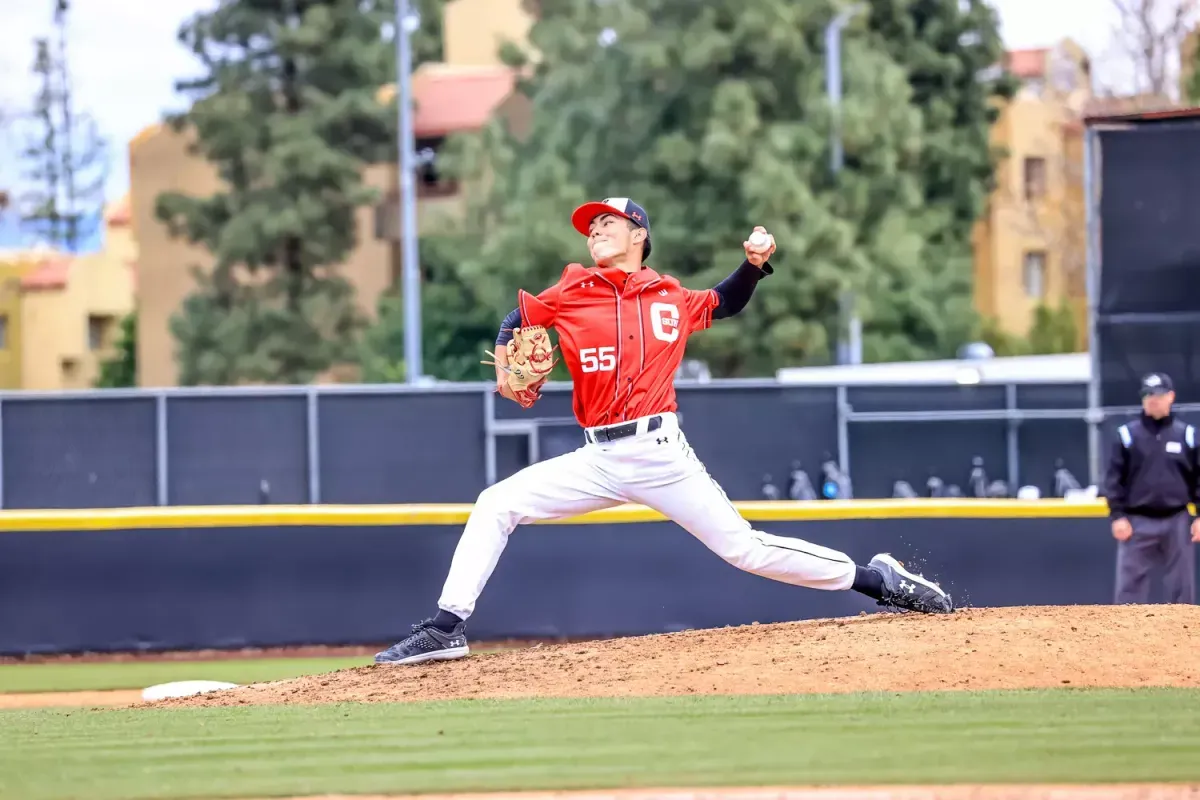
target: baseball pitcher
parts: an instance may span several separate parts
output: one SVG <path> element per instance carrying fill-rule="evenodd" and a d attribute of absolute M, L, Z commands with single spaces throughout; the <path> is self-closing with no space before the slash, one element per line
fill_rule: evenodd
<path fill-rule="evenodd" d="M 460 658 L 469 654 L 465 625 L 512 532 L 518 525 L 570 517 L 626 503 L 643 504 L 669 517 L 734 567 L 777 581 L 820 590 L 861 592 L 883 606 L 928 613 L 952 613 L 953 601 L 937 584 L 910 572 L 889 554 L 877 554 L 864 568 L 840 552 L 804 541 L 756 531 L 737 511 L 693 451 L 678 423 L 674 379 L 689 336 L 743 310 L 760 280 L 773 273 L 774 238 L 758 226 L 744 245 L 746 260 L 714 288 L 696 292 L 644 265 L 651 251 L 650 222 L 645 209 L 625 197 L 582 204 L 572 215 L 572 226 L 586 238 L 594 266 L 567 265 L 557 283 L 537 295 L 519 291 L 517 306 L 502 323 L 493 360 L 499 394 L 528 408 L 536 402 L 556 356 L 547 330 L 556 330 L 559 350 L 573 381 L 573 409 L 585 437 L 578 450 L 531 465 L 480 493 L 455 551 L 435 615 L 413 626 L 411 635 L 375 657 L 377 664 L 408 664 Z"/>

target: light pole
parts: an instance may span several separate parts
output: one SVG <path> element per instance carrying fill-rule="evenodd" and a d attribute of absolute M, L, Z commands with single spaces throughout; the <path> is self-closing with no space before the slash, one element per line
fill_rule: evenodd
<path fill-rule="evenodd" d="M 836 179 L 843 166 L 844 159 L 840 120 L 842 92 L 841 32 L 852 19 L 867 8 L 865 4 L 859 3 L 844 9 L 838 13 L 825 29 L 826 88 L 831 110 L 831 169 Z M 860 364 L 862 360 L 861 321 L 854 309 L 856 303 L 853 291 L 842 292 L 839 301 L 839 315 L 842 322 L 837 351 L 838 364 Z M 849 328 L 848 342 L 845 330 L 847 324 Z"/>
<path fill-rule="evenodd" d="M 420 25 L 419 17 L 411 11 L 409 0 L 398 0 L 396 24 L 397 78 L 397 92 L 399 111 L 399 168 L 402 259 L 402 279 L 406 383 L 415 384 L 422 380 L 422 339 L 419 260 L 416 224 L 415 171 L 415 143 L 412 120 L 411 75 L 411 35 Z"/>
<path fill-rule="evenodd" d="M 840 107 L 842 95 L 841 31 L 857 15 L 866 10 L 865 4 L 857 4 L 844 9 L 835 16 L 825 28 L 827 93 L 833 114 L 831 134 L 831 166 L 835 175 L 840 172 L 843 165 L 843 150 L 841 138 L 840 115 Z"/>

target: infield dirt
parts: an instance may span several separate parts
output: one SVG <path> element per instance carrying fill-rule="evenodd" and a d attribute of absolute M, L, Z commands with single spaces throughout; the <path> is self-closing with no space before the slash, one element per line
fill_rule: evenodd
<path fill-rule="evenodd" d="M 693 631 L 583 643 L 535 646 L 525 649 L 476 655 L 459 661 L 407 667 L 370 666 L 157 703 L 164 706 L 195 706 L 420 701 L 474 698 L 659 696 L 707 694 L 773 694 L 1055 688 L 1200 687 L 1195 661 L 1200 649 L 1200 606 L 1133 606 L 1022 607 L 966 610 L 943 616 L 882 613 L 849 618 Z"/>

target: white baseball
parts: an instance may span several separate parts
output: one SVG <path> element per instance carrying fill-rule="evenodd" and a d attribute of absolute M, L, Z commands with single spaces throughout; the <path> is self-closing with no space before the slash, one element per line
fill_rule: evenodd
<path fill-rule="evenodd" d="M 760 231 L 756 231 L 751 234 L 748 241 L 753 247 L 763 247 L 769 244 L 770 238 L 768 234 Z"/>

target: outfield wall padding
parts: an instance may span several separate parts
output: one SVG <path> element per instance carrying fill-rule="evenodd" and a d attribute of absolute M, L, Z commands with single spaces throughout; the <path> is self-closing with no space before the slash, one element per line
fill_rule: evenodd
<path fill-rule="evenodd" d="M 372 521 L 359 524 L 269 524 L 271 508 L 214 519 L 214 527 L 188 527 L 180 516 L 154 527 L 156 514 L 129 518 L 128 528 L 114 527 L 121 518 L 90 517 L 90 530 L 38 529 L 54 525 L 52 517 L 32 522 L 0 518 L 0 655 L 386 643 L 405 634 L 410 624 L 433 612 L 467 510 L 428 510 L 411 518 L 441 521 L 404 525 L 386 523 L 388 513 L 368 508 L 349 512 Z M 653 512 L 619 509 L 568 523 L 531 525 L 515 531 L 467 629 L 473 640 L 518 637 L 599 637 L 851 615 L 876 610 L 871 602 L 852 592 L 823 592 L 784 585 L 733 569 L 672 522 L 615 520 L 654 518 Z M 945 506 L 926 500 L 930 517 L 911 516 L 919 506 L 896 504 L 895 519 L 857 509 L 868 517 L 828 518 L 830 503 L 797 510 L 795 504 L 761 504 L 746 516 L 768 517 L 755 527 L 841 549 L 860 562 L 886 550 L 942 582 L 961 604 L 980 606 L 1106 604 L 1112 601 L 1115 549 L 1102 508 L 1052 509 L 1058 516 L 1038 517 L 1030 507 L 1005 506 L 1013 516 L 950 517 Z M 789 508 L 812 519 L 777 519 Z M 954 514 L 974 514 L 966 504 Z"/>

